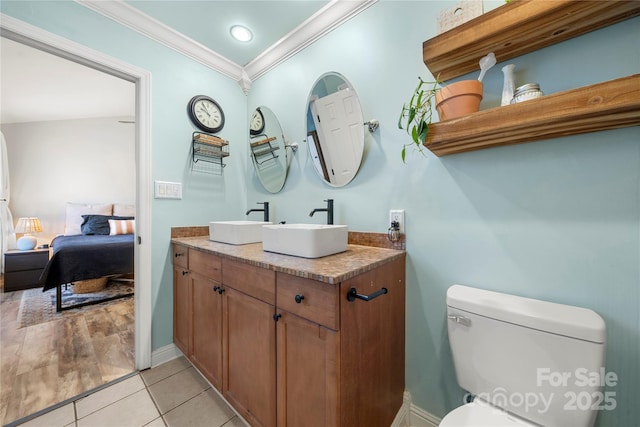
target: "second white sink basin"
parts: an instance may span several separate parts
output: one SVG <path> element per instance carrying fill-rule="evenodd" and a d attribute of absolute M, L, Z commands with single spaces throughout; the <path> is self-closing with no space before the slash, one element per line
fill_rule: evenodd
<path fill-rule="evenodd" d="M 238 245 L 261 242 L 263 237 L 262 228 L 265 225 L 273 224 L 272 222 L 252 221 L 215 221 L 209 223 L 210 240 L 225 243 Z"/>
<path fill-rule="evenodd" d="M 317 258 L 345 251 L 347 250 L 348 240 L 348 227 L 344 225 L 298 224 L 280 224 L 278 225 L 267 225 L 263 227 L 263 250 L 272 252 L 308 258 Z"/>

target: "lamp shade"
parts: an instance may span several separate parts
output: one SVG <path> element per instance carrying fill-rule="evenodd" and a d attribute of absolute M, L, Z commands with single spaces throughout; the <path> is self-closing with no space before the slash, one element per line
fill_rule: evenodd
<path fill-rule="evenodd" d="M 40 221 L 37 217 L 20 217 L 17 224 L 16 223 L 15 232 L 18 233 L 25 234 L 17 242 L 17 246 L 19 250 L 30 250 L 34 249 L 37 243 L 37 239 L 29 234 L 33 233 L 42 232 L 42 227 Z"/>
<path fill-rule="evenodd" d="M 22 234 L 27 234 L 39 232 L 42 232 L 42 226 L 39 218 L 35 217 L 20 217 L 15 228 L 15 232 Z"/>

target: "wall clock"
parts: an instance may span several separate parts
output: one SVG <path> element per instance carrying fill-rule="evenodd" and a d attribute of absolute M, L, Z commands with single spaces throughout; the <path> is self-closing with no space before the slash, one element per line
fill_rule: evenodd
<path fill-rule="evenodd" d="M 218 103 L 210 97 L 203 95 L 197 95 L 190 100 L 187 108 L 189 117 L 198 128 L 209 133 L 217 133 L 224 127 L 225 121 L 224 112 Z"/>
<path fill-rule="evenodd" d="M 265 124 L 263 113 L 261 111 L 258 107 L 254 112 L 251 118 L 250 125 L 250 135 L 256 135 L 260 134 L 264 130 Z"/>

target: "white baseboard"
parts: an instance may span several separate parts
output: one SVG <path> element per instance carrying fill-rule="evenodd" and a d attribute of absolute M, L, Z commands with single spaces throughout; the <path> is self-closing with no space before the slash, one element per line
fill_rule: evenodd
<path fill-rule="evenodd" d="M 441 419 L 428 412 L 412 403 L 410 392 L 404 391 L 403 404 L 392 424 L 391 427 L 437 427 L 440 423 Z"/>
<path fill-rule="evenodd" d="M 405 390 L 403 397 L 403 403 L 391 426 L 392 427 L 407 427 L 411 426 L 410 419 L 410 415 L 411 397 L 409 392 Z"/>
<path fill-rule="evenodd" d="M 184 355 L 173 343 L 170 344 L 153 351 L 151 355 L 151 366 L 152 368 Z"/>

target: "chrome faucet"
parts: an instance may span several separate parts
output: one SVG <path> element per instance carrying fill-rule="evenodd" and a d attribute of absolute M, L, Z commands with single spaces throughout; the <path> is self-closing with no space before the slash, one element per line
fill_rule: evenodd
<path fill-rule="evenodd" d="M 265 207 L 262 209 L 248 209 L 245 215 L 249 215 L 249 213 L 254 212 L 263 212 L 263 221 L 265 222 L 269 222 L 269 202 L 257 202 L 257 204 L 261 204 Z"/>
<path fill-rule="evenodd" d="M 311 217 L 317 212 L 327 212 L 327 224 L 331 226 L 334 222 L 333 217 L 333 204 L 334 200 L 332 199 L 328 199 L 324 201 L 328 203 L 326 208 L 317 208 L 312 210 L 309 215 Z"/>

